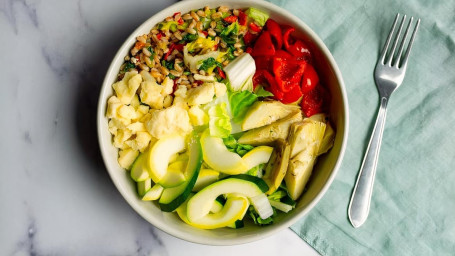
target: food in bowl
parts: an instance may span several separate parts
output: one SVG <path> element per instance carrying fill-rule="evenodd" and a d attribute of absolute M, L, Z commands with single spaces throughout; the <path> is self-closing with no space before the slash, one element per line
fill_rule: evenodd
<path fill-rule="evenodd" d="M 304 191 L 318 156 L 329 151 L 333 144 L 335 132 L 327 112 L 329 103 L 328 92 L 319 81 L 318 73 L 312 65 L 313 57 L 305 42 L 293 36 L 294 28 L 279 24 L 257 8 L 234 9 L 222 6 L 215 9 L 207 7 L 184 14 L 175 13 L 153 27 L 148 34 L 139 36 L 119 72 L 117 81 L 112 85 L 115 94 L 108 99 L 106 115 L 109 119 L 109 130 L 113 137 L 113 144 L 118 150 L 118 164 L 130 172 L 131 177 L 137 184 L 138 197 L 146 201 L 156 201 L 163 212 L 175 212 L 185 223 L 203 229 L 240 228 L 248 217 L 257 225 L 271 225 L 275 215 L 290 212 Z"/>

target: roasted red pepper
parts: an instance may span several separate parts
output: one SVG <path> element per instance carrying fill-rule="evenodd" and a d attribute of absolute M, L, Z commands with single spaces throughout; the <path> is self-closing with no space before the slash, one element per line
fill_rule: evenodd
<path fill-rule="evenodd" d="M 261 33 L 262 27 L 259 26 L 253 22 L 252 22 L 249 24 L 249 28 L 253 31 L 259 33 L 260 31 Z"/>
<path fill-rule="evenodd" d="M 276 78 L 277 84 L 281 91 L 288 92 L 294 88 L 292 87 L 299 86 L 300 82 L 305 69 L 306 63 L 305 61 L 291 59 L 287 58 L 287 59 L 280 57 L 273 57 L 273 72 Z"/>
<path fill-rule="evenodd" d="M 184 45 L 182 44 L 178 44 L 172 43 L 169 48 L 169 50 L 164 56 L 164 60 L 167 60 L 168 57 L 174 50 L 183 51 L 183 49 Z"/>
<path fill-rule="evenodd" d="M 233 22 L 237 21 L 237 16 L 232 15 L 230 16 L 229 16 L 225 18 L 224 17 L 224 21 L 226 21 L 228 23 L 235 23 Z"/>
<path fill-rule="evenodd" d="M 253 42 L 257 39 L 257 35 L 255 35 L 251 33 L 248 31 L 247 31 L 243 38 L 243 40 L 245 44 L 245 45 L 249 45 L 255 43 Z"/>
<path fill-rule="evenodd" d="M 272 63 L 273 57 L 274 56 L 260 56 L 254 58 L 256 67 L 256 70 L 266 70 L 270 72 L 273 72 L 272 67 L 273 61 Z"/>
<path fill-rule="evenodd" d="M 274 42 L 276 50 L 277 49 L 281 49 L 282 47 L 283 40 L 282 39 L 282 34 L 281 29 L 278 23 L 277 23 L 272 19 L 268 19 L 265 26 L 267 31 L 269 31 L 270 34 L 273 42 Z"/>
<path fill-rule="evenodd" d="M 315 114 L 320 113 L 323 111 L 324 99 L 326 97 L 326 93 L 325 89 L 321 85 L 317 85 L 314 89 L 304 94 L 302 100 L 301 104 L 302 110 L 307 117 L 309 117 Z"/>
<path fill-rule="evenodd" d="M 295 102 L 301 97 L 302 97 L 302 92 L 300 88 L 297 83 L 297 85 L 293 86 L 291 90 L 289 92 L 285 93 L 281 101 L 282 103 L 287 104 Z"/>
<path fill-rule="evenodd" d="M 164 34 L 161 32 L 156 35 L 158 40 L 162 40 L 161 39 Z"/>
<path fill-rule="evenodd" d="M 251 47 L 247 47 L 245 51 L 247 53 L 251 54 L 253 50 Z"/>
<path fill-rule="evenodd" d="M 264 70 L 263 73 L 264 78 L 265 78 L 268 83 L 269 86 L 265 89 L 269 91 L 273 94 L 274 94 L 274 98 L 281 101 L 282 100 L 284 96 L 284 92 L 280 90 L 276 81 L 274 77 L 269 72 Z"/>
<path fill-rule="evenodd" d="M 301 83 L 301 89 L 303 93 L 306 93 L 314 89 L 315 87 L 319 82 L 319 78 L 317 73 L 312 65 L 308 64 L 307 65 L 303 74 L 302 80 Z"/>
<path fill-rule="evenodd" d="M 253 49 L 252 55 L 255 56 L 267 56 L 274 55 L 275 53 L 275 48 L 271 40 L 270 34 L 268 31 L 264 31 L 259 37 L 256 42 Z"/>
<path fill-rule="evenodd" d="M 300 59 L 303 59 L 309 61 L 311 58 L 311 54 L 307 45 L 301 40 L 297 39 L 295 42 L 295 43 L 289 45 L 287 49 L 288 52 L 292 54 L 296 57 Z"/>
<path fill-rule="evenodd" d="M 291 32 L 292 34 L 295 30 L 293 27 L 289 26 L 284 26 L 283 29 L 283 38 L 282 36 L 284 46 L 286 50 L 290 47 L 289 46 L 293 44 L 293 39 L 291 37 Z"/>
<path fill-rule="evenodd" d="M 238 21 L 239 25 L 245 26 L 247 21 L 247 16 L 244 12 L 239 10 Z"/>
<path fill-rule="evenodd" d="M 226 76 L 223 70 L 219 67 L 217 67 L 217 71 L 219 76 L 224 79 L 226 79 Z"/>
<path fill-rule="evenodd" d="M 285 51 L 280 49 L 281 50 L 276 50 L 276 52 L 274 56 L 277 57 L 285 58 L 285 59 L 289 58 L 291 59 L 294 57 L 291 54 Z"/>

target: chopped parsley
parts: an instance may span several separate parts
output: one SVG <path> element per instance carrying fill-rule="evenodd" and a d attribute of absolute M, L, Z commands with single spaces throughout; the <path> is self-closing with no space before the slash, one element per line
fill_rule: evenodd
<path fill-rule="evenodd" d="M 202 62 L 202 65 L 198 68 L 201 70 L 207 71 L 210 68 L 214 66 L 222 67 L 222 64 L 217 61 L 212 57 L 210 57 Z"/>
<path fill-rule="evenodd" d="M 129 62 L 127 62 L 124 68 L 124 72 L 128 72 L 130 69 L 135 68 L 135 65 L 133 63 Z"/>

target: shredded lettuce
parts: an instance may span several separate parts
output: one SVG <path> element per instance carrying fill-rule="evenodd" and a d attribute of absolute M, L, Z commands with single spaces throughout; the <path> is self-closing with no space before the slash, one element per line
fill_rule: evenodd
<path fill-rule="evenodd" d="M 255 21 L 258 25 L 263 26 L 264 26 L 269 17 L 269 14 L 265 13 L 265 12 L 255 8 L 251 7 L 246 11 L 246 14 Z"/>
<path fill-rule="evenodd" d="M 265 219 L 260 218 L 259 214 L 256 212 L 253 206 L 249 206 L 248 211 L 248 216 L 250 216 L 254 222 L 256 224 L 261 226 L 273 224 L 273 217 L 276 216 L 276 212 L 275 209 L 273 209 L 274 213 L 272 216 Z"/>
<path fill-rule="evenodd" d="M 229 151 L 232 152 L 236 153 L 241 156 L 243 156 L 255 147 L 250 145 L 245 144 L 241 144 L 237 143 L 237 141 L 234 137 L 233 135 L 226 136 L 228 137 L 223 138 L 223 141 Z"/>
<path fill-rule="evenodd" d="M 237 21 L 236 21 L 231 24 L 223 29 L 220 34 L 222 36 L 237 35 L 237 34 L 239 30 L 239 25 Z"/>
<path fill-rule="evenodd" d="M 266 90 L 261 86 L 258 86 L 255 91 L 254 93 L 259 97 L 272 97 L 275 95 L 270 92 Z"/>
<path fill-rule="evenodd" d="M 276 190 L 275 192 L 268 196 L 268 199 L 276 201 L 279 201 L 286 196 L 287 196 L 287 192 L 283 190 L 279 189 L 280 190 Z"/>
<path fill-rule="evenodd" d="M 261 178 L 263 175 L 263 171 L 265 167 L 265 165 L 267 164 L 264 163 L 260 164 L 252 168 L 245 173 L 248 175 L 255 176 Z"/>
<path fill-rule="evenodd" d="M 217 60 L 224 55 L 218 51 L 211 51 L 205 54 L 192 56 L 188 51 L 188 45 L 186 45 L 183 50 L 184 52 L 184 62 L 187 67 L 194 73 L 198 72 L 198 68 L 202 65 L 203 61 L 209 58 L 213 58 Z"/>
<path fill-rule="evenodd" d="M 227 110 L 226 103 L 221 103 L 210 107 L 210 108 L 208 112 L 209 114 L 209 125 L 210 135 L 213 136 L 217 137 L 224 138 L 229 136 L 232 128 L 231 125 L 229 116 L 227 112 Z"/>
<path fill-rule="evenodd" d="M 231 108 L 231 111 L 234 121 L 238 122 L 239 121 L 243 119 L 247 111 L 251 105 L 257 101 L 257 95 L 254 94 L 247 90 L 239 92 L 230 92 L 229 95 L 229 100 Z"/>

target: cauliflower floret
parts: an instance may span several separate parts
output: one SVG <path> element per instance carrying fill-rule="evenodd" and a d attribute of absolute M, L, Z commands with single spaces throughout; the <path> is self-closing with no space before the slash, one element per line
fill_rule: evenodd
<path fill-rule="evenodd" d="M 136 72 L 138 71 L 132 71 L 130 72 L 126 72 L 123 79 L 113 84 L 113 88 L 119 100 L 124 104 L 130 104 L 133 99 L 136 92 L 139 87 L 142 80 L 142 77 Z"/>
<path fill-rule="evenodd" d="M 174 93 L 174 99 L 173 104 L 176 105 L 182 103 L 186 103 L 187 93 L 187 87 L 184 85 L 179 85 Z"/>
<path fill-rule="evenodd" d="M 226 94 L 227 88 L 225 84 L 224 83 L 216 82 L 214 84 L 215 90 L 215 94 L 217 98 L 220 97 L 224 96 Z"/>
<path fill-rule="evenodd" d="M 146 131 L 146 128 L 144 123 L 140 122 L 136 122 L 134 123 L 133 123 L 127 126 L 127 130 L 128 129 L 134 134 L 138 133 L 136 132 L 141 132 Z"/>
<path fill-rule="evenodd" d="M 117 117 L 117 113 L 119 108 L 123 105 L 119 99 L 115 96 L 111 96 L 108 101 L 107 104 L 107 106 L 106 117 L 110 118 Z"/>
<path fill-rule="evenodd" d="M 108 125 L 110 133 L 114 135 L 114 136 L 117 135 L 117 130 L 121 130 L 126 129 L 126 125 L 122 123 L 119 119 L 115 118 L 113 118 L 109 120 Z"/>
<path fill-rule="evenodd" d="M 188 111 L 189 116 L 191 123 L 195 126 L 199 126 L 203 125 L 208 124 L 209 120 L 209 116 L 198 106 L 192 106 Z"/>
<path fill-rule="evenodd" d="M 118 117 L 131 120 L 136 118 L 136 113 L 135 108 L 129 105 L 122 105 L 118 110 Z"/>
<path fill-rule="evenodd" d="M 121 167 L 126 169 L 128 170 L 133 163 L 137 157 L 139 153 L 138 151 L 131 148 L 125 148 L 127 149 L 120 150 L 119 153 L 118 162 Z"/>
<path fill-rule="evenodd" d="M 140 97 L 142 102 L 146 104 L 155 109 L 162 109 L 163 107 L 164 96 L 161 94 L 162 88 L 162 86 L 157 84 L 155 81 L 145 81 L 141 83 L 141 88 Z"/>
<path fill-rule="evenodd" d="M 126 146 L 124 143 L 126 141 L 132 136 L 132 132 L 128 129 L 118 129 L 116 134 L 114 137 L 113 141 L 113 145 L 117 148 L 123 149 L 127 147 Z"/>
<path fill-rule="evenodd" d="M 156 110 L 151 113 L 151 118 L 146 124 L 147 129 L 150 134 L 155 138 L 159 139 L 165 136 L 178 133 L 179 134 L 184 134 L 188 133 L 192 131 L 192 126 L 189 119 L 188 113 L 186 109 L 179 105 L 174 105 L 170 107 L 162 110 Z"/>
<path fill-rule="evenodd" d="M 164 96 L 171 94 L 173 91 L 174 81 L 168 77 L 165 77 L 164 81 L 161 84 L 163 89 L 162 90 L 161 94 Z"/>
<path fill-rule="evenodd" d="M 187 101 L 189 106 L 205 104 L 211 102 L 215 94 L 215 88 L 213 83 L 205 83 L 195 88 L 190 89 L 188 93 L 188 99 Z"/>
<path fill-rule="evenodd" d="M 144 78 L 144 80 L 141 84 L 141 88 L 140 97 L 143 103 L 144 103 L 155 109 L 162 109 L 164 105 L 164 101 L 167 95 L 170 95 L 173 91 L 173 87 L 174 83 L 173 80 L 168 77 L 165 78 L 161 85 L 157 84 L 154 78 L 147 72 L 142 71 L 141 74 Z"/>
<path fill-rule="evenodd" d="M 139 105 L 136 109 L 136 116 L 135 121 L 139 121 L 138 120 L 142 119 L 142 117 L 148 113 L 150 108 L 148 106 L 144 105 Z"/>
<path fill-rule="evenodd" d="M 152 138 L 150 134 L 148 132 L 144 131 L 139 131 L 141 132 L 137 132 L 135 139 L 126 141 L 125 143 L 133 149 L 135 150 L 139 150 L 140 152 L 144 152 L 147 148 Z"/>

